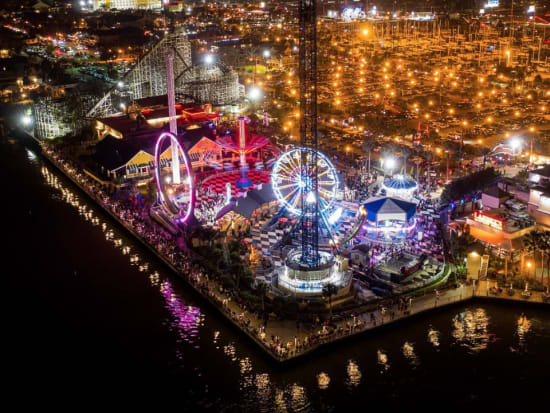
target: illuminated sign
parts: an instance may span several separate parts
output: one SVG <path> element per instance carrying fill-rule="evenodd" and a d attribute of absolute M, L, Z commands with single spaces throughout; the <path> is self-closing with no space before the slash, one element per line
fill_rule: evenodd
<path fill-rule="evenodd" d="M 488 0 L 487 4 L 484 6 L 487 8 L 492 8 L 499 7 L 499 0 Z"/>
<path fill-rule="evenodd" d="M 486 215 L 480 212 L 475 211 L 474 216 L 474 221 L 478 222 L 491 227 L 499 230 L 503 230 L 503 221 L 500 219 Z"/>

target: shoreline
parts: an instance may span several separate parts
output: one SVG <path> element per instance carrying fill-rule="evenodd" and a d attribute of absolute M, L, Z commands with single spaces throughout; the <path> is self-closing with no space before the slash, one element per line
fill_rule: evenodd
<path fill-rule="evenodd" d="M 209 303 L 222 315 L 243 333 L 251 339 L 272 359 L 281 364 L 292 362 L 307 356 L 322 348 L 326 348 L 343 340 L 357 337 L 368 332 L 403 321 L 411 319 L 429 311 L 475 300 L 489 300 L 497 302 L 508 301 L 517 304 L 527 303 L 536 304 L 549 304 L 542 301 L 541 293 L 533 291 L 533 296 L 528 299 L 521 298 L 521 291 L 517 291 L 512 298 L 504 294 L 497 296 L 485 294 L 488 290 L 483 288 L 483 281 L 475 288 L 464 285 L 455 289 L 442 291 L 440 299 L 435 299 L 430 295 L 416 298 L 407 312 L 386 312 L 369 312 L 371 316 L 371 323 L 367 318 L 368 312 L 353 318 L 353 324 L 348 323 L 341 323 L 348 328 L 341 327 L 336 332 L 322 336 L 318 340 L 304 348 L 295 349 L 291 348 L 280 354 L 269 347 L 269 343 L 256 336 L 244 325 L 232 317 L 232 312 L 230 308 L 220 304 L 201 289 L 200 285 L 196 285 L 188 274 L 184 274 L 175 267 L 173 263 L 112 211 L 104 207 L 100 201 L 67 170 L 43 148 L 42 143 L 32 136 L 26 135 L 33 140 L 33 146 L 37 144 L 40 148 L 40 154 L 53 166 L 90 198 L 98 206 L 127 231 L 147 249 L 151 252 L 177 276 L 185 281 L 197 293 Z M 296 332 L 294 331 L 284 340 L 289 342 L 293 339 L 296 344 Z M 535 299 L 539 296 L 539 302 Z M 377 313 L 374 318 L 373 313 Z"/>

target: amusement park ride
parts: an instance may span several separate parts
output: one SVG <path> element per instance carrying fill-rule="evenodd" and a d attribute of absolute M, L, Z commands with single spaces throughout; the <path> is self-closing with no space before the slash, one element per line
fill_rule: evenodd
<path fill-rule="evenodd" d="M 278 288 L 302 297 L 321 296 L 329 283 L 336 288 L 338 296 L 346 295 L 351 286 L 351 277 L 346 268 L 347 263 L 342 257 L 333 255 L 338 251 L 338 244 L 332 235 L 339 232 L 335 222 L 342 213 L 342 208 L 335 208 L 339 182 L 336 170 L 329 158 L 318 150 L 317 121 L 317 67 L 316 0 L 299 0 L 300 27 L 299 32 L 300 113 L 300 147 L 291 149 L 279 155 L 272 169 L 271 176 L 272 189 L 281 209 L 272 221 L 287 213 L 295 217 L 297 222 L 293 230 L 295 248 L 287 254 L 284 266 L 276 269 Z M 188 227 L 194 222 L 195 186 L 191 165 L 185 151 L 177 139 L 177 132 L 172 64 L 173 55 L 166 56 L 170 131 L 160 135 L 155 149 L 155 178 L 158 190 L 158 203 L 152 210 L 156 219 L 174 227 L 175 232 Z M 220 137 L 215 144 L 226 150 L 239 155 L 241 172 L 235 183 L 236 187 L 245 191 L 253 185 L 248 173 L 247 154 L 271 144 L 265 137 L 250 136 L 247 140 L 245 132 L 245 118 L 239 118 L 237 140 L 229 136 Z M 339 234 L 341 244 L 346 243 L 357 234 L 367 215 L 365 208 L 361 206 L 357 215 L 358 222 L 349 234 Z M 167 151 L 169 143 L 172 151 Z M 171 160 L 166 154 L 171 152 Z"/>
<path fill-rule="evenodd" d="M 351 280 L 343 274 L 341 262 L 337 262 L 331 251 L 319 249 L 320 223 L 331 233 L 326 213 L 335 201 L 338 182 L 336 171 L 329 159 L 318 151 L 317 113 L 317 32 L 316 17 L 317 13 L 315 0 L 299 0 L 299 63 L 300 85 L 300 139 L 301 147 L 283 153 L 277 161 L 272 172 L 272 186 L 282 208 L 299 217 L 301 245 L 287 255 L 284 268 L 278 274 L 279 287 L 301 296 L 310 296 L 321 295 L 325 286 L 331 284 L 340 290 L 348 290 Z"/>
<path fill-rule="evenodd" d="M 239 188 L 249 188 L 252 184 L 251 179 L 246 174 L 247 169 L 248 171 L 247 155 L 258 150 L 259 149 L 266 146 L 270 143 L 266 137 L 262 136 L 250 136 L 247 142 L 246 135 L 246 117 L 239 117 L 238 122 L 238 138 L 236 142 L 230 137 L 223 137 L 218 139 L 217 144 L 226 150 L 235 153 L 239 155 L 240 159 L 241 176 L 237 180 L 235 185 Z"/>
<path fill-rule="evenodd" d="M 154 205 L 151 211 L 152 216 L 157 218 L 160 222 L 171 230 L 176 231 L 194 221 L 195 191 L 191 164 L 186 153 L 177 138 L 177 126 L 175 102 L 173 64 L 174 57 L 173 52 L 168 52 L 166 56 L 167 89 L 170 124 L 170 132 L 161 133 L 156 143 L 154 163 L 155 177 L 158 193 L 158 198 L 160 205 Z M 165 151 L 167 141 L 171 146 L 171 156 L 169 160 L 161 156 Z M 167 164 L 171 165 L 169 169 L 163 168 Z"/>

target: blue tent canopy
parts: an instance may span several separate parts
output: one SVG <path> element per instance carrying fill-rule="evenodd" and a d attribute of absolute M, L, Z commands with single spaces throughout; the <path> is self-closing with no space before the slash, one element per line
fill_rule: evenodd
<path fill-rule="evenodd" d="M 388 220 L 399 220 L 408 221 L 416 214 L 416 205 L 413 203 L 405 201 L 400 199 L 387 197 L 373 197 L 366 201 L 364 205 L 367 212 L 367 220 L 374 222 Z"/>

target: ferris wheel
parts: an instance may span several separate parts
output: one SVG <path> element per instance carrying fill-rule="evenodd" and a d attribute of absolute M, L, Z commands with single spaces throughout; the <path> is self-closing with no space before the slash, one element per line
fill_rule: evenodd
<path fill-rule="evenodd" d="M 335 202 L 338 185 L 338 179 L 335 168 L 327 157 L 322 153 L 309 148 L 294 148 L 280 155 L 273 168 L 272 173 L 272 184 L 273 190 L 281 206 L 293 214 L 300 216 L 302 213 L 302 193 L 306 193 L 306 197 L 309 197 L 308 193 L 312 188 L 312 178 L 315 172 L 317 172 L 318 182 L 318 208 L 319 212 L 323 213 L 331 208 Z M 312 165 L 315 154 L 317 159 L 316 165 L 312 167 L 307 167 L 307 165 Z"/>
<path fill-rule="evenodd" d="M 177 216 L 181 222 L 185 223 L 193 215 L 195 198 L 191 165 L 187 156 L 181 145 L 174 135 L 166 131 L 158 138 L 155 149 L 155 158 L 154 162 L 155 170 L 155 179 L 157 186 L 160 201 L 165 211 L 174 216 Z"/>

